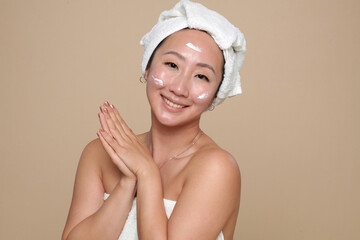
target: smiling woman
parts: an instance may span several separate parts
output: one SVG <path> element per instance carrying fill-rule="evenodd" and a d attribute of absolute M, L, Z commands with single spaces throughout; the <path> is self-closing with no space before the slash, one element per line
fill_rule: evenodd
<path fill-rule="evenodd" d="M 162 124 L 171 126 L 191 124 L 190 128 L 196 126 L 198 127 L 201 115 L 213 102 L 217 90 L 222 78 L 223 59 L 221 51 L 214 41 L 211 36 L 204 32 L 192 29 L 185 29 L 177 32 L 168 37 L 162 45 L 157 50 L 150 65 L 145 72 L 145 78 L 149 80 L 147 86 L 147 93 L 152 112 L 154 116 L 153 121 L 158 121 Z M 205 51 L 199 52 L 187 46 L 190 41 Z M 154 76 L 158 79 L 163 79 L 163 85 L 156 84 L 150 76 Z"/>
<path fill-rule="evenodd" d="M 205 111 L 221 103 L 227 97 L 241 93 L 239 72 L 245 53 L 245 41 L 241 32 L 220 15 L 199 4 L 184 0 L 178 3 L 172 10 L 163 12 L 154 28 L 140 41 L 145 49 L 142 67 L 144 77 L 147 81 L 146 91 L 151 110 L 151 129 L 146 133 L 135 135 L 123 120 L 115 106 L 106 102 L 100 108 L 99 119 L 102 126 L 98 133 L 99 138 L 89 143 L 84 150 L 80 160 L 75 182 L 74 193 L 66 225 L 63 234 L 64 239 L 232 239 L 238 214 L 240 199 L 240 171 L 232 155 L 222 149 L 208 136 L 199 127 L 200 118 Z"/>

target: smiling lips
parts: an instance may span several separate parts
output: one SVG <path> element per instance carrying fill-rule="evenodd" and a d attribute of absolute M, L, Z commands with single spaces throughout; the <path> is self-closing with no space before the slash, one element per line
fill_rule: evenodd
<path fill-rule="evenodd" d="M 164 97 L 162 97 L 165 102 L 170 106 L 176 108 L 181 109 L 187 106 L 176 104 L 172 102 L 168 99 L 163 96 Z"/>

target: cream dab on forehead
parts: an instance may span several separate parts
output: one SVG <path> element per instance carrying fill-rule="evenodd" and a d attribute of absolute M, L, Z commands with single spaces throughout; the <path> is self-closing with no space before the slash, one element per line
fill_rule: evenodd
<path fill-rule="evenodd" d="M 158 85 L 163 86 L 163 80 L 159 79 L 155 77 L 154 76 L 153 74 L 152 77 L 154 81 L 155 84 Z"/>
<path fill-rule="evenodd" d="M 200 48 L 196 46 L 189 42 L 189 43 L 186 44 L 186 46 L 198 52 L 202 52 Z"/>
<path fill-rule="evenodd" d="M 198 99 L 202 99 L 200 100 L 207 98 L 209 95 L 209 93 L 205 93 L 201 94 L 199 97 L 198 95 Z"/>

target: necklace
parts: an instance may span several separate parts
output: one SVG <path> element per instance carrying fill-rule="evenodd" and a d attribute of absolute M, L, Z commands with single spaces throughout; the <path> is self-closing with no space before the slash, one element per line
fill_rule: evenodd
<path fill-rule="evenodd" d="M 161 169 L 165 164 L 171 160 L 178 158 L 181 155 L 187 151 L 194 145 L 196 144 L 196 143 L 204 133 L 202 130 L 199 130 L 198 134 L 196 135 L 190 145 L 189 144 L 186 148 L 175 155 L 166 160 L 166 161 L 159 166 L 159 169 Z M 149 133 L 147 133 L 146 138 L 147 145 L 149 145 Z"/>

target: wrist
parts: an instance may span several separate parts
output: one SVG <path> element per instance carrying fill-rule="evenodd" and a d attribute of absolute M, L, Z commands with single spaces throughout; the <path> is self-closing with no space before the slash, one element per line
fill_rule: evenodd
<path fill-rule="evenodd" d="M 145 168 L 139 169 L 136 174 L 137 178 L 138 181 L 147 179 L 151 179 L 155 177 L 160 176 L 160 172 L 159 169 L 155 163 L 154 164 L 150 164 Z"/>
<path fill-rule="evenodd" d="M 134 191 L 136 189 L 137 181 L 136 179 L 132 179 L 124 177 L 121 177 L 121 178 L 118 184 L 119 187 L 130 191 Z"/>

